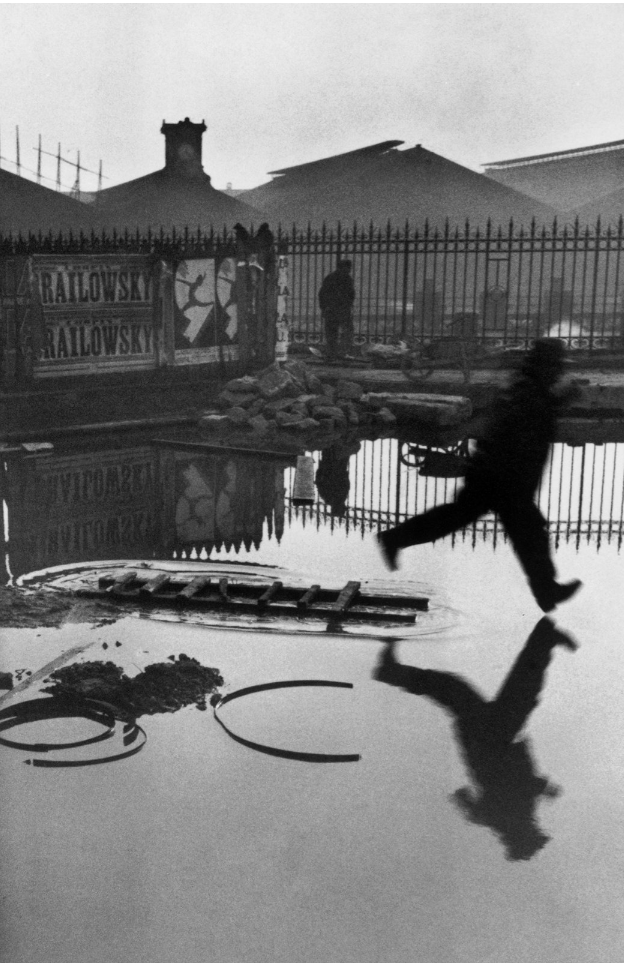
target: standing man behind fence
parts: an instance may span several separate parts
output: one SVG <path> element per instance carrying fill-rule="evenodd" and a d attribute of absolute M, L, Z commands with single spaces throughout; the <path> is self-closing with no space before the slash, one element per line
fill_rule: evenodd
<path fill-rule="evenodd" d="M 334 271 L 326 276 L 320 288 L 318 297 L 324 326 L 328 358 L 336 359 L 341 355 L 347 354 L 352 349 L 353 337 L 353 305 L 355 298 L 355 290 L 353 280 L 351 276 L 352 262 L 347 260 L 341 260 Z"/>

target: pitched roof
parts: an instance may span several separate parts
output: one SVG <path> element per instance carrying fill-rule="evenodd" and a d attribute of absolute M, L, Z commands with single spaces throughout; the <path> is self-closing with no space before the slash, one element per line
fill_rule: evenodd
<path fill-rule="evenodd" d="M 100 192 L 92 216 L 96 228 L 141 230 L 182 229 L 188 226 L 190 230 L 230 227 L 238 221 L 248 224 L 262 221 L 262 214 L 242 201 L 212 187 L 210 177 L 203 172 L 187 177 L 166 167 L 158 171 Z"/>
<path fill-rule="evenodd" d="M 584 226 L 588 225 L 593 227 L 599 218 L 603 227 L 616 225 L 624 215 L 624 183 L 618 189 L 591 200 L 585 204 L 571 211 L 570 215 L 578 218 L 580 223 Z"/>
<path fill-rule="evenodd" d="M 408 222 L 417 226 L 428 220 L 431 225 L 443 226 L 447 219 L 452 226 L 463 226 L 467 218 L 472 225 L 485 224 L 489 218 L 494 224 L 507 223 L 511 218 L 527 225 L 534 216 L 539 222 L 551 222 L 556 214 L 553 209 L 420 146 L 400 151 L 395 148 L 403 142 L 389 141 L 356 151 L 288 169 L 271 182 L 242 194 L 240 198 L 262 208 L 274 222 L 320 225 L 323 221 L 332 225 L 336 222 L 384 225 L 389 221 L 396 225 Z"/>
<path fill-rule="evenodd" d="M 91 224 L 88 207 L 80 202 L 67 196 L 40 185 L 4 169 L 0 169 L 0 232 L 4 234 L 18 234 L 60 232 L 90 230 Z"/>
<path fill-rule="evenodd" d="M 574 210 L 614 191 L 624 184 L 624 140 L 545 154 L 494 162 L 484 166 L 486 175 L 502 184 L 524 192 L 562 211 Z"/>

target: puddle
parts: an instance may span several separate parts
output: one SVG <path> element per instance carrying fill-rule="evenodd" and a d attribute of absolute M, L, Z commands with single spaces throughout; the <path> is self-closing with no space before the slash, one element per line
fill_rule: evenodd
<path fill-rule="evenodd" d="M 311 508 L 292 505 L 293 468 L 213 457 L 141 446 L 30 455 L 4 464 L 1 495 L 6 505 L 5 566 L 24 601 L 81 602 L 83 621 L 50 626 L 9 627 L 3 633 L 1 670 L 14 674 L 14 689 L 0 697 L 0 713 L 31 700 L 53 701 L 42 679 L 76 664 L 111 662 L 131 679 L 181 653 L 220 673 L 222 696 L 276 681 L 324 680 L 351 684 L 351 689 L 305 687 L 248 693 L 220 707 L 223 722 L 245 745 L 222 730 L 209 704 L 138 717 L 141 732 L 117 718 L 113 737 L 69 750 L 0 749 L 4 783 L 3 952 L 10 961 L 195 962 L 209 954 L 217 962 L 436 961 L 613 960 L 624 941 L 618 907 L 624 790 L 620 736 L 624 722 L 621 562 L 624 450 L 619 444 L 556 445 L 539 497 L 551 523 L 556 563 L 563 580 L 579 576 L 586 586 L 556 617 L 580 647 L 552 649 L 542 680 L 525 689 L 518 662 L 541 616 L 500 527 L 491 516 L 451 539 L 404 553 L 399 573 L 385 572 L 373 536 L 378 529 L 452 496 L 459 478 L 428 475 L 435 467 L 448 473 L 453 461 L 430 460 L 424 470 L 403 462 L 399 440 L 366 441 L 348 460 L 349 493 L 338 516 L 318 493 Z M 428 596 L 430 609 L 418 613 L 414 628 L 309 626 L 282 618 L 218 615 L 110 600 L 98 626 L 98 602 L 71 596 L 109 571 L 128 568 L 152 576 L 163 571 L 192 578 L 210 569 L 216 578 L 340 589 L 354 579 L 368 592 Z M 523 724 L 520 773 L 512 756 L 503 762 L 450 704 L 453 688 L 486 706 L 507 683 L 509 721 Z M 75 718 L 24 722 L 0 734 L 30 744 L 81 742 L 109 728 L 104 714 L 99 722 Z M 410 681 L 432 671 L 443 691 L 395 688 L 375 676 L 383 650 L 396 637 L 396 655 Z M 99 768 L 26 768 L 27 758 L 99 759 L 135 749 L 141 752 Z M 281 758 L 256 746 L 310 755 L 361 756 L 350 763 Z M 536 832 L 534 849 L 509 847 L 511 823 Z"/>

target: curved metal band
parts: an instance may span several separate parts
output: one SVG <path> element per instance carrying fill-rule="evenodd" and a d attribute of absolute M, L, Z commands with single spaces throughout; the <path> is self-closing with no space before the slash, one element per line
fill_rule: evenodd
<path fill-rule="evenodd" d="M 94 736 L 76 741 L 63 743 L 29 743 L 6 739 L 0 736 L 0 744 L 17 749 L 36 752 L 74 748 L 103 741 L 113 735 L 115 730 L 115 718 L 111 711 L 104 709 L 100 710 L 86 704 L 69 704 L 53 699 L 34 699 L 11 706 L 0 711 L 0 728 L 0 733 L 17 726 L 43 720 L 63 718 L 84 718 L 104 726 L 104 731 Z"/>
<path fill-rule="evenodd" d="M 125 721 L 123 743 L 126 747 L 138 737 L 142 735 L 142 741 L 123 752 L 100 758 L 67 760 L 57 759 L 25 759 L 26 764 L 44 768 L 73 767 L 102 764 L 127 758 L 139 752 L 147 742 L 147 736 L 143 728 L 137 724 L 135 720 L 126 721 L 121 712 L 109 703 L 94 699 L 90 699 L 79 702 L 68 702 L 43 698 L 24 701 L 0 710 L 0 732 L 18 725 L 41 720 L 57 718 L 80 717 L 102 724 L 106 728 L 103 732 L 90 738 L 69 743 L 22 743 L 0 737 L 0 744 L 14 748 L 37 752 L 74 748 L 99 742 L 111 737 L 115 732 L 115 725 L 117 720 Z"/>
<path fill-rule="evenodd" d="M 232 700 L 251 694 L 275 689 L 310 686 L 317 687 L 354 688 L 352 683 L 323 680 L 288 680 L 245 687 L 223 697 L 213 709 L 214 716 L 226 733 L 237 742 L 247 747 L 276 757 L 308 762 L 326 763 L 359 761 L 362 757 L 358 754 L 330 754 L 301 752 L 282 749 L 251 741 L 238 735 L 225 725 L 218 713 L 219 709 Z"/>

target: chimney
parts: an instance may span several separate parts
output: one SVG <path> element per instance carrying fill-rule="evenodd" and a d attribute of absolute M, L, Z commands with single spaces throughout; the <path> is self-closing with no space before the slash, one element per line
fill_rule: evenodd
<path fill-rule="evenodd" d="M 207 128 L 204 122 L 200 124 L 191 122 L 187 116 L 182 122 L 166 124 L 164 120 L 160 131 L 165 137 L 165 168 L 176 175 L 188 178 L 203 175 L 202 154 L 202 137 Z"/>

